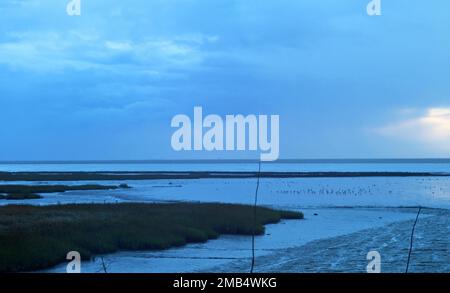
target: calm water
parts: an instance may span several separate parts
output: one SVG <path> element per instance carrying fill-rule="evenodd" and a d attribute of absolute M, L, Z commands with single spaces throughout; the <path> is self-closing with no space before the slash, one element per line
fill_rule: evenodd
<path fill-rule="evenodd" d="M 370 177 L 368 178 L 320 178 L 262 179 L 260 190 L 260 203 L 276 207 L 290 208 L 294 207 L 363 206 L 393 207 L 406 206 L 420 206 L 450 208 L 450 177 Z M 86 182 L 79 181 L 65 182 L 65 184 L 90 184 L 94 183 L 115 185 L 126 183 L 134 188 L 121 190 L 95 191 L 78 191 L 50 194 L 44 194 L 42 199 L 22 201 L 2 201 L 0 205 L 25 203 L 38 205 L 62 203 L 119 202 L 197 201 L 206 202 L 219 202 L 252 204 L 257 179 L 213 179 L 191 180 L 145 180 Z M 157 164 L 145 163 L 124 164 L 120 163 L 98 164 L 91 163 L 87 164 L 0 164 L 0 171 L 255 171 L 259 168 L 257 163 L 208 163 L 196 164 L 180 163 L 176 164 L 162 163 Z M 262 165 L 262 171 L 382 171 L 429 172 L 450 173 L 450 163 L 375 163 L 266 163 Z M 48 182 L 14 182 L 18 184 L 48 184 Z"/>

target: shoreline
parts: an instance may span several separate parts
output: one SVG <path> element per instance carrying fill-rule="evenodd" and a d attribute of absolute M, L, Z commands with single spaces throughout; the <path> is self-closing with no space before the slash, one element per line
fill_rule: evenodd
<path fill-rule="evenodd" d="M 304 221 L 283 221 L 279 223 L 266 225 L 266 234 L 256 237 L 256 272 L 266 272 L 260 268 L 266 262 L 261 260 L 269 257 L 274 266 L 281 260 L 291 257 L 293 251 L 313 243 L 326 243 L 331 240 L 340 238 L 351 239 L 350 235 L 360 235 L 364 231 L 379 229 L 397 223 L 414 220 L 415 214 L 415 209 L 378 208 L 367 208 L 345 209 L 329 208 L 306 208 L 301 210 L 305 217 Z M 243 273 L 249 271 L 251 260 L 251 238 L 239 235 L 224 235 L 204 243 L 191 244 L 158 252 L 154 251 L 121 251 L 111 254 L 102 255 L 97 258 L 82 262 L 83 273 L 103 273 L 103 262 L 108 267 L 108 273 L 134 273 L 138 272 L 155 273 L 172 273 L 176 272 L 191 273 Z M 45 273 L 65 273 L 65 265 L 61 264 L 39 272 Z M 354 217 L 361 219 L 359 223 L 348 225 Z M 319 268 L 315 271 L 312 266 L 309 272 L 323 272 Z M 360 261 L 366 266 L 365 255 Z M 298 254 L 295 255 L 294 260 L 298 258 Z M 296 272 L 295 269 L 286 272 Z M 352 241 L 347 241 L 350 246 Z"/>
<path fill-rule="evenodd" d="M 120 188 L 125 189 L 131 188 L 126 184 L 120 184 L 119 186 L 113 185 L 100 185 L 96 184 L 86 185 L 74 185 L 70 186 L 66 185 L 8 185 L 0 184 L 0 200 L 15 200 L 38 199 L 43 198 L 41 194 L 56 193 L 64 193 L 68 191 L 84 191 L 107 190 L 116 190 Z"/>
<path fill-rule="evenodd" d="M 17 181 L 97 181 L 120 180 L 167 180 L 190 179 L 236 179 L 261 178 L 348 178 L 352 177 L 356 178 L 365 177 L 450 177 L 450 173 L 436 172 L 260 172 L 236 171 L 238 172 L 225 171 L 217 171 L 212 172 L 206 171 L 192 171 L 186 172 L 162 171 L 140 172 L 127 171 L 121 172 L 117 171 L 111 172 L 97 171 L 95 172 L 0 172 L 0 181 L 8 182 Z"/>

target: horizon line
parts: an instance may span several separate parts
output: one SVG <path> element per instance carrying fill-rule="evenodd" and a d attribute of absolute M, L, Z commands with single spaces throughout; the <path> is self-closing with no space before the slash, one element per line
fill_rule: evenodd
<path fill-rule="evenodd" d="M 206 164 L 219 163 L 223 164 L 242 163 L 258 163 L 259 159 L 144 159 L 140 160 L 10 160 L 0 161 L 0 164 L 82 164 L 171 164 L 175 163 L 182 164 Z M 276 161 L 262 163 L 272 164 L 281 163 L 302 163 L 306 164 L 319 163 L 355 163 L 353 164 L 362 163 L 450 163 L 450 158 L 349 158 L 345 159 L 339 158 L 315 159 L 292 159 L 280 159 Z"/>

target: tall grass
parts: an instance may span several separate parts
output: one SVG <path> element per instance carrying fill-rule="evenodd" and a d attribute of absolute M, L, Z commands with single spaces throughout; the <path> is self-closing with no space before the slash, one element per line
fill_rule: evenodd
<path fill-rule="evenodd" d="M 42 206 L 10 206 L 0 207 L 0 272 L 13 272 L 43 269 L 65 261 L 66 253 L 73 250 L 80 252 L 83 259 L 88 259 L 97 254 L 111 253 L 120 250 L 159 250 L 194 242 L 203 242 L 217 237 L 221 234 L 236 234 L 247 235 L 264 233 L 264 224 L 276 223 L 282 219 L 302 219 L 304 214 L 294 212 L 278 211 L 258 206 L 256 216 L 256 226 L 253 225 L 253 207 L 240 205 L 183 203 L 173 204 L 151 204 L 125 203 L 123 204 L 97 204 Z"/>

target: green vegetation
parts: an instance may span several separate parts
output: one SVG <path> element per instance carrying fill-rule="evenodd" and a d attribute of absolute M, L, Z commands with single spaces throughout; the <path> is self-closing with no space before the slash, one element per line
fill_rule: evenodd
<path fill-rule="evenodd" d="M 303 219 L 302 213 L 275 210 L 261 207 L 256 208 L 256 220 L 255 222 L 253 206 L 218 204 L 182 203 L 174 204 L 150 204 L 128 203 L 126 204 L 96 204 L 41 206 L 21 206 L 13 205 L 0 207 L 0 272 L 11 272 L 37 270 L 49 267 L 65 261 L 66 254 L 71 250 L 79 251 L 84 259 L 88 259 L 97 254 L 111 253 L 121 250 L 159 250 L 194 242 L 203 242 L 217 237 L 221 234 L 260 235 L 264 233 L 264 225 L 278 222 L 282 219 Z"/>
<path fill-rule="evenodd" d="M 37 199 L 42 198 L 42 196 L 32 193 L 10 193 L 8 194 L 0 194 L 0 200 L 22 200 L 33 199 Z"/>
<path fill-rule="evenodd" d="M 442 176 L 449 177 L 450 173 L 416 172 L 262 172 L 258 174 L 258 172 L 210 172 L 206 171 L 192 172 L 167 172 L 162 172 L 0 172 L 0 181 L 90 181 L 113 180 L 156 180 L 167 179 L 165 180 L 186 179 L 225 178 L 255 178 L 259 176 L 261 178 L 319 178 L 324 177 L 328 178 L 351 177 L 415 177 Z"/>
<path fill-rule="evenodd" d="M 54 193 L 70 191 L 81 190 L 109 190 L 121 188 L 131 188 L 126 184 L 122 184 L 118 186 L 91 185 L 75 185 L 71 186 L 67 185 L 0 185 L 0 199 L 13 200 L 17 200 L 34 199 L 43 198 L 37 193 Z"/>

